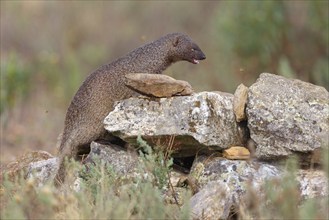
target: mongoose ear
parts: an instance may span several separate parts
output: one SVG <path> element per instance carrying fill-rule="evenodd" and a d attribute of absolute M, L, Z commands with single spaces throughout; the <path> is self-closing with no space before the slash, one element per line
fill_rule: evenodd
<path fill-rule="evenodd" d="M 173 44 L 174 48 L 175 47 L 179 44 L 180 40 L 180 36 L 178 36 L 174 39 Z"/>

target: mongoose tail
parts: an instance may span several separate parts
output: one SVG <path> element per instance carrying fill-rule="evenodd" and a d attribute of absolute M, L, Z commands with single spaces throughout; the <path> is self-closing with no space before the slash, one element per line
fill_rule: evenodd
<path fill-rule="evenodd" d="M 72 159 L 70 158 L 78 159 L 79 152 L 84 150 L 89 143 L 98 139 L 106 132 L 103 125 L 103 121 L 107 114 L 113 110 L 113 104 L 117 101 L 131 97 L 136 95 L 136 92 L 126 87 L 124 83 L 126 74 L 131 73 L 149 73 L 160 74 L 173 63 L 184 60 L 194 64 L 197 64 L 206 57 L 197 44 L 193 42 L 191 38 L 184 34 L 178 33 L 173 33 L 162 37 L 150 43 L 144 45 L 132 51 L 126 55 L 108 64 L 102 66 L 88 76 L 76 93 L 67 111 L 64 125 L 64 129 L 58 153 L 59 161 L 59 169 L 55 178 L 55 183 L 59 185 L 64 182 L 66 172 L 64 162 L 65 158 Z"/>

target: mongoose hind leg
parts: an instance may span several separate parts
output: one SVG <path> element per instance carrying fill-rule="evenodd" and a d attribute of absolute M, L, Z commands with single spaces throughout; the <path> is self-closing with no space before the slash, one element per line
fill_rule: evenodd
<path fill-rule="evenodd" d="M 79 161 L 83 160 L 84 155 L 88 154 L 90 151 L 90 141 L 89 140 L 81 144 L 69 142 L 62 146 L 60 150 L 59 159 L 59 167 L 57 173 L 55 177 L 55 185 L 58 186 L 62 185 L 65 181 L 65 179 L 67 175 L 67 170 L 65 164 L 67 160 L 73 159 L 77 161 Z"/>
<path fill-rule="evenodd" d="M 59 163 L 59 165 L 57 173 L 55 177 L 55 185 L 58 186 L 62 185 L 64 183 L 66 175 L 66 170 L 65 161 L 66 159 L 75 158 L 77 157 L 77 147 L 74 147 L 74 148 L 68 145 L 61 147 L 61 153 L 58 159 L 59 159 L 58 165 Z"/>

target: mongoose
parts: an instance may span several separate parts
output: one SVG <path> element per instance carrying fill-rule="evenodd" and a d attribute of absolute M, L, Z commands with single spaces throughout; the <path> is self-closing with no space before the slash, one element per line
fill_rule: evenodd
<path fill-rule="evenodd" d="M 107 114 L 112 111 L 114 102 L 134 96 L 137 93 L 125 86 L 124 82 L 125 74 L 132 73 L 143 73 L 160 74 L 173 63 L 184 60 L 192 63 L 197 64 L 206 57 L 197 44 L 192 41 L 187 35 L 179 33 L 171 33 L 138 48 L 111 63 L 102 66 L 90 74 L 82 84 L 73 98 L 67 111 L 61 140 L 58 153 L 59 161 L 59 168 L 55 180 L 56 186 L 64 182 L 65 176 L 64 158 L 73 158 L 77 159 L 79 151 L 93 141 L 99 139 L 105 132 L 103 121 Z"/>

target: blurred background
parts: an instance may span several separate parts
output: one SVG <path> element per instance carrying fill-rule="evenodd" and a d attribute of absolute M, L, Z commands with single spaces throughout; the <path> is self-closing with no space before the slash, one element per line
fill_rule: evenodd
<path fill-rule="evenodd" d="M 16 156 L 32 150 L 45 150 L 55 155 L 57 138 L 62 131 L 65 114 L 71 99 L 86 76 L 101 65 L 108 63 L 145 43 L 171 32 L 182 32 L 190 35 L 206 54 L 207 58 L 198 65 L 182 62 L 173 65 L 166 71 L 167 75 L 190 82 L 196 91 L 217 90 L 233 93 L 236 87 L 241 83 L 250 86 L 263 71 L 299 79 L 323 86 L 328 90 L 329 85 L 328 60 L 328 1 L 264 1 L 249 1 L 1 1 L 1 101 L 0 105 L 1 123 L 1 164 L 14 160 Z"/>

